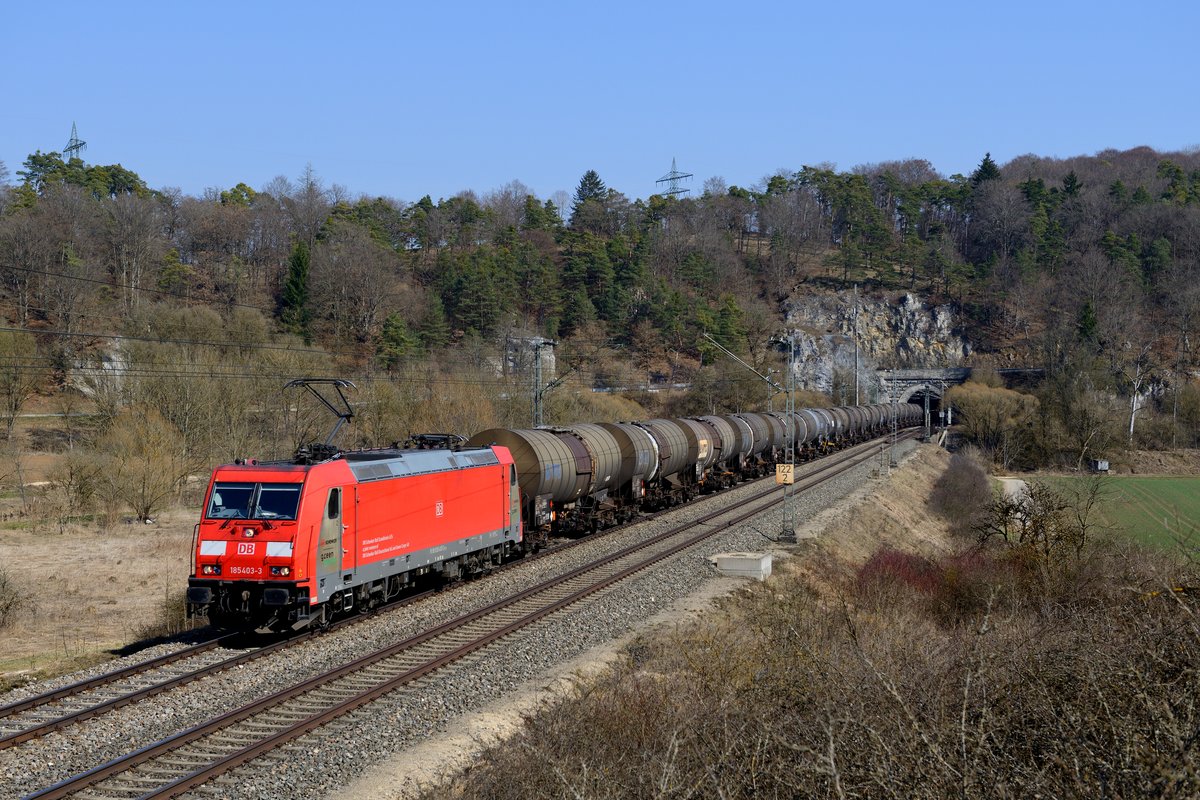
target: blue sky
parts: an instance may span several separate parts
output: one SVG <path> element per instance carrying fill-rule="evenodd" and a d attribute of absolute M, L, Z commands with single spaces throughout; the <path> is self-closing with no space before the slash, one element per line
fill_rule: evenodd
<path fill-rule="evenodd" d="M 0 52 L 0 157 L 14 176 L 29 153 L 62 149 L 76 121 L 89 163 L 122 163 L 156 188 L 174 186 L 191 195 L 243 181 L 257 189 L 279 174 L 295 179 L 309 162 L 322 179 L 358 193 L 413 201 L 472 189 L 482 194 L 518 179 L 541 197 L 574 189 L 584 171 L 595 168 L 608 185 L 634 198 L 650 195 L 674 156 L 698 193 L 709 176 L 747 187 L 778 170 L 829 161 L 846 170 L 857 164 L 912 157 L 927 158 L 942 173 L 970 172 L 987 150 L 1001 163 L 1023 153 L 1062 157 L 1144 145 L 1172 151 L 1200 145 L 1195 42 L 1200 4 L 1107 2 L 749 3 L 564 2 L 322 3 L 292 2 L 108 3 L 12 3 L 0 16 L 7 30 Z"/>

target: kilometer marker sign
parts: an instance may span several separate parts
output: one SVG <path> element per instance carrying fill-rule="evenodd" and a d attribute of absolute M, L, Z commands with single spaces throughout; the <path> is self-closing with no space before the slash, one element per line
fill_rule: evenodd
<path fill-rule="evenodd" d="M 776 470 L 775 481 L 777 485 L 794 484 L 794 465 L 788 464 L 776 464 Z"/>

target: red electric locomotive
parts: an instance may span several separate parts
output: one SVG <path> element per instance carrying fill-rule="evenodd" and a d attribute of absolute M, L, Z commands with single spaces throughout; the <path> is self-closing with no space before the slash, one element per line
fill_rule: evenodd
<path fill-rule="evenodd" d="M 448 577 L 481 570 L 500 560 L 523 541 L 516 467 L 507 447 L 387 449 L 345 452 L 319 446 L 304 449 L 289 462 L 239 463 L 217 467 L 210 480 L 202 519 L 195 531 L 194 568 L 187 594 L 190 613 L 207 615 L 214 625 L 269 630 L 300 629 L 354 608 L 364 609 L 395 596 L 413 577 L 436 571 Z"/>

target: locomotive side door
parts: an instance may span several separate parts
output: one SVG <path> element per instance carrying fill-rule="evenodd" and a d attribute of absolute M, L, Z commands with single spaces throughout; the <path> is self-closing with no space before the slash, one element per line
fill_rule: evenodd
<path fill-rule="evenodd" d="M 510 496 L 510 501 L 507 516 L 507 526 L 513 541 L 520 541 L 522 537 L 521 504 L 521 496 L 515 464 L 509 464 L 509 472 L 508 489 Z"/>
<path fill-rule="evenodd" d="M 342 572 L 344 581 L 349 582 L 353 577 L 359 555 L 359 546 L 356 527 L 356 517 L 358 498 L 358 486 L 347 486 L 343 492 L 342 525 Z"/>
<path fill-rule="evenodd" d="M 320 529 L 317 557 L 317 570 L 319 599 L 323 601 L 339 588 L 343 553 L 343 488 L 333 487 L 327 491 Z"/>

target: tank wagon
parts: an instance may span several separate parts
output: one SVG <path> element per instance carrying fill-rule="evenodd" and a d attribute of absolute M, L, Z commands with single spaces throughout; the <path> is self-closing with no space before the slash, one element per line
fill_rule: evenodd
<path fill-rule="evenodd" d="M 512 453 L 519 476 L 526 536 L 534 540 L 552 533 L 585 533 L 629 519 L 642 510 L 656 510 L 689 501 L 699 494 L 725 488 L 739 481 L 769 474 L 777 463 L 786 460 L 789 437 L 793 437 L 795 459 L 803 461 L 890 431 L 894 414 L 898 428 L 908 428 L 924 419 L 920 406 L 881 404 L 832 408 L 802 408 L 789 415 L 785 412 L 753 413 L 525 429 L 488 429 L 468 439 L 471 446 L 500 445 Z"/>
<path fill-rule="evenodd" d="M 404 446 L 341 453 L 327 442 L 300 449 L 292 460 L 271 462 L 240 461 L 214 469 L 194 542 L 194 568 L 187 594 L 189 613 L 204 614 L 219 627 L 282 630 L 322 624 L 335 615 L 371 607 L 398 594 L 413 578 L 432 573 L 448 578 L 482 572 L 520 551 L 530 550 L 551 534 L 581 534 L 630 520 L 640 512 L 668 507 L 744 480 L 769 474 L 793 446 L 796 461 L 891 431 L 920 423 L 924 412 L 913 404 L 798 409 L 794 413 L 768 412 L 524 429 L 488 429 L 466 440 L 449 435 L 417 436 Z M 344 421 L 353 415 L 340 390 L 348 381 L 294 381 L 312 391 Z M 345 407 L 340 412 L 312 384 L 331 384 Z"/>

